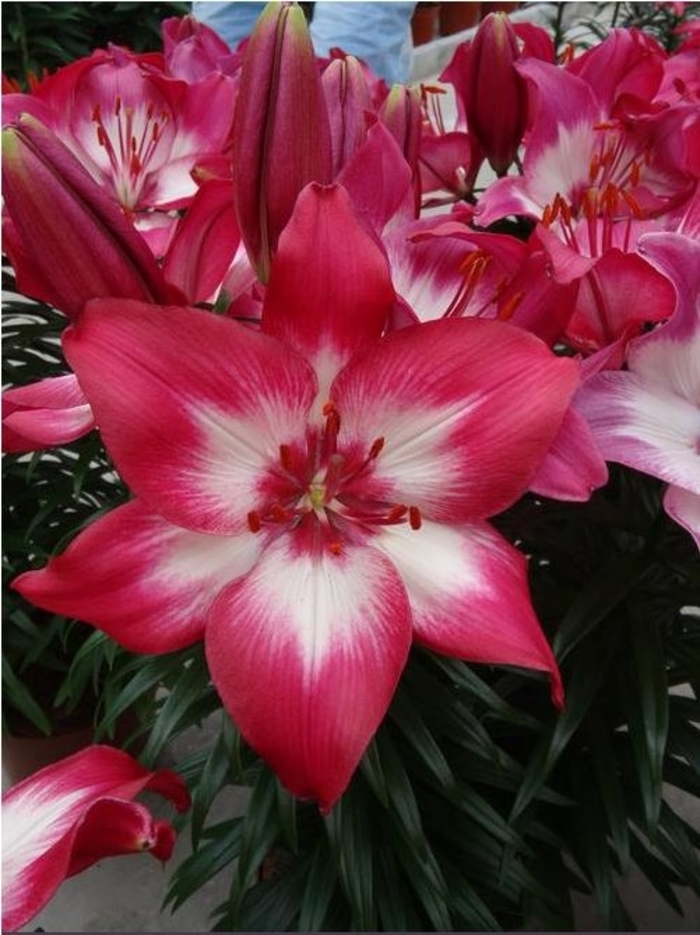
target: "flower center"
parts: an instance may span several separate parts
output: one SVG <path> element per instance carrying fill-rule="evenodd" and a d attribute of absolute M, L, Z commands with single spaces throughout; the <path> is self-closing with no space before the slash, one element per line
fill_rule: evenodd
<path fill-rule="evenodd" d="M 407 523 L 417 531 L 423 522 L 417 506 L 376 499 L 371 481 L 375 461 L 384 449 L 384 438 L 378 438 L 373 441 L 365 457 L 348 451 L 338 450 L 338 434 L 340 430 L 340 415 L 333 403 L 324 406 L 325 424 L 322 433 L 311 433 L 306 457 L 300 456 L 290 444 L 280 445 L 279 464 L 272 470 L 276 491 L 260 508 L 248 512 L 247 520 L 250 531 L 257 534 L 264 526 L 277 525 L 291 530 L 308 519 L 318 523 L 326 529 L 324 540 L 333 555 L 342 554 L 342 541 L 357 542 L 366 540 L 377 526 Z M 364 492 L 364 480 L 368 484 Z"/>
<path fill-rule="evenodd" d="M 165 110 L 156 113 L 156 105 L 152 102 L 135 107 L 123 104 L 121 97 L 117 96 L 112 110 L 104 117 L 100 104 L 93 105 L 92 120 L 96 125 L 97 141 L 106 154 L 118 197 L 123 207 L 132 210 L 136 208 L 149 164 L 153 159 L 163 135 L 163 129 L 171 117 Z"/>

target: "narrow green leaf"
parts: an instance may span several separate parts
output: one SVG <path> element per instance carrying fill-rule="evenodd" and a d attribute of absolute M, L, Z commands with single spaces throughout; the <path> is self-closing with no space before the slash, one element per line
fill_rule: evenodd
<path fill-rule="evenodd" d="M 197 848 L 208 813 L 216 797 L 224 786 L 230 775 L 231 766 L 220 731 L 197 778 L 197 782 L 193 796 L 191 816 L 191 834 L 193 850 Z"/>
<path fill-rule="evenodd" d="M 637 835 L 632 832 L 630 836 L 632 858 L 639 869 L 660 895 L 679 915 L 683 915 L 683 909 L 672 887 L 674 885 L 683 885 L 683 880 L 669 868 L 667 864 L 659 859 L 648 849 Z"/>
<path fill-rule="evenodd" d="M 33 697 L 24 683 L 14 673 L 7 658 L 3 655 L 2 664 L 2 675 L 4 700 L 21 713 L 26 716 L 37 729 L 47 736 L 51 735 L 52 729 L 50 720 Z"/>
<path fill-rule="evenodd" d="M 301 905 L 298 927 L 299 931 L 320 931 L 324 930 L 328 909 L 337 887 L 338 879 L 338 867 L 331 854 L 327 841 L 322 839 L 317 843 L 312 860 Z"/>
<path fill-rule="evenodd" d="M 215 875 L 226 867 L 230 867 L 238 855 L 241 843 L 242 817 L 206 828 L 205 834 L 207 841 L 199 846 L 198 850 L 183 861 L 174 872 L 163 905 L 172 904 L 172 911 L 177 910 L 189 897 L 212 879 Z"/>
<path fill-rule="evenodd" d="M 666 673 L 664 648 L 657 628 L 652 621 L 638 619 L 630 628 L 630 638 L 632 642 L 632 655 L 624 701 L 629 720 L 629 727 L 637 768 L 637 774 L 649 829 L 652 835 L 658 821 L 663 792 L 663 764 L 669 723 L 668 682 Z"/>
<path fill-rule="evenodd" d="M 614 561 L 604 565 L 601 573 L 589 582 L 570 606 L 552 642 L 552 647 L 557 660 L 561 663 L 571 651 L 607 617 L 628 595 L 634 591 L 650 569 L 649 560 L 647 556 L 625 554 Z"/>
<path fill-rule="evenodd" d="M 399 690 L 396 695 L 389 710 L 389 719 L 394 722 L 413 749 L 433 775 L 441 787 L 447 792 L 456 791 L 455 779 L 451 769 L 441 749 L 411 700 L 406 692 Z"/>
<path fill-rule="evenodd" d="M 355 778 L 349 789 L 325 819 L 326 828 L 331 851 L 335 855 L 341 885 L 351 907 L 353 929 L 374 931 L 377 925 L 373 875 L 374 853 L 376 844 L 372 805 L 373 801 L 364 785 Z"/>
<path fill-rule="evenodd" d="M 277 809 L 278 823 L 283 842 L 295 855 L 299 848 L 299 844 L 297 824 L 297 800 L 284 787 L 277 779 Z"/>

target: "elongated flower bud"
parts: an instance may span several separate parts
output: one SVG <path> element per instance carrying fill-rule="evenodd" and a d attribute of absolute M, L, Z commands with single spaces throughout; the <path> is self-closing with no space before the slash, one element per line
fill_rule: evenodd
<path fill-rule="evenodd" d="M 374 110 L 370 91 L 361 65 L 355 57 L 349 55 L 331 61 L 322 76 L 322 85 L 327 105 L 330 123 L 333 158 L 333 173 L 334 179 L 349 159 L 366 138 L 368 126 L 366 114 Z"/>
<path fill-rule="evenodd" d="M 3 158 L 2 177 L 6 214 L 4 224 L 5 248 L 14 266 L 20 291 L 51 304 L 73 318 L 89 299 L 99 297 L 126 297 L 155 302 L 178 301 L 179 293 L 168 287 L 148 246 L 114 202 L 89 175 L 56 135 L 33 116 L 23 114 L 3 132 Z"/>
<path fill-rule="evenodd" d="M 399 84 L 395 84 L 381 106 L 379 113 L 380 118 L 400 147 L 411 169 L 415 196 L 415 206 L 416 216 L 420 214 L 421 181 L 418 161 L 421 141 L 421 102 L 417 91 Z"/>
<path fill-rule="evenodd" d="M 466 86 L 463 90 L 468 128 L 496 173 L 502 176 L 513 162 L 526 125 L 527 113 L 527 94 L 525 82 L 513 65 L 520 55 L 516 34 L 507 16 L 501 13 L 491 13 L 480 25 L 469 51 L 466 73 Z"/>
<path fill-rule="evenodd" d="M 240 83 L 233 129 L 233 169 L 236 211 L 243 241 L 261 280 L 267 281 L 270 260 L 280 233 L 290 217 L 299 192 L 310 181 L 331 182 L 331 148 L 328 118 L 317 63 L 302 10 L 294 4 L 272 2 L 266 7 L 247 46 Z"/>

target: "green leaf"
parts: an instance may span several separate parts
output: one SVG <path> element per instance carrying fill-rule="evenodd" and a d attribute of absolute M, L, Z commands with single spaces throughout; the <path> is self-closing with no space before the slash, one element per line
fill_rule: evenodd
<path fill-rule="evenodd" d="M 38 704 L 22 681 L 18 679 L 11 667 L 9 662 L 3 655 L 2 664 L 2 673 L 4 700 L 21 713 L 40 731 L 48 737 L 52 732 L 51 722 Z"/>
<path fill-rule="evenodd" d="M 306 886 L 302 900 L 298 925 L 299 931 L 323 931 L 327 913 L 337 887 L 338 877 L 338 867 L 332 856 L 326 840 L 320 839 L 316 845 L 307 878 Z"/>
<path fill-rule="evenodd" d="M 276 819 L 277 809 L 277 778 L 269 769 L 263 768 L 254 787 L 244 819 L 239 861 L 231 893 L 231 916 L 235 918 L 243 896 L 249 885 L 278 838 L 279 831 Z"/>
<path fill-rule="evenodd" d="M 299 840 L 297 826 L 297 800 L 284 787 L 278 778 L 277 783 L 277 809 L 278 823 L 282 839 L 287 847 L 295 854 L 299 851 Z"/>
<path fill-rule="evenodd" d="M 200 845 L 197 851 L 185 859 L 174 872 L 164 903 L 164 907 L 171 903 L 173 913 L 193 894 L 211 880 L 218 872 L 231 865 L 238 855 L 241 846 L 242 818 L 237 818 L 207 828 L 205 832 L 206 843 Z"/>
<path fill-rule="evenodd" d="M 203 830 L 207 815 L 215 799 L 230 777 L 231 766 L 220 730 L 205 762 L 198 775 L 198 779 L 194 793 L 191 816 L 191 833 L 193 849 L 196 849 Z"/>
<path fill-rule="evenodd" d="M 635 620 L 629 631 L 632 644 L 631 664 L 623 690 L 625 707 L 629 720 L 629 729 L 637 767 L 637 775 L 643 800 L 648 827 L 652 835 L 657 824 L 663 795 L 663 761 L 665 753 L 669 721 L 668 681 L 666 673 L 664 648 L 657 627 L 649 620 Z"/>
<path fill-rule="evenodd" d="M 669 868 L 667 864 L 658 858 L 648 849 L 637 835 L 631 832 L 630 837 L 632 858 L 641 872 L 653 886 L 659 894 L 679 915 L 683 915 L 683 909 L 672 885 L 683 885 L 683 880 Z"/>
<path fill-rule="evenodd" d="M 548 732 L 538 744 L 526 769 L 511 812 L 511 821 L 515 820 L 541 790 L 551 770 L 576 732 L 595 699 L 606 676 L 620 637 L 619 628 L 607 633 L 604 641 L 589 640 L 578 654 L 575 666 L 567 687 L 565 707 Z"/>
<path fill-rule="evenodd" d="M 184 723 L 192 723 L 192 712 L 197 709 L 201 710 L 204 689 L 208 686 L 209 677 L 206 665 L 200 656 L 193 656 L 179 674 L 157 715 L 146 745 L 140 758 L 145 763 L 154 763 L 165 745 Z"/>
<path fill-rule="evenodd" d="M 340 882 L 351 908 L 353 929 L 376 931 L 376 911 L 373 874 L 374 854 L 377 843 L 375 835 L 376 823 L 373 819 L 372 799 L 357 775 L 344 795 L 325 819 L 325 823 L 330 849 L 338 866 Z"/>
<path fill-rule="evenodd" d="M 456 792 L 456 782 L 450 766 L 432 734 L 421 717 L 416 707 L 410 699 L 405 691 L 398 690 L 389 711 L 389 717 L 397 726 L 414 751 L 432 774 L 439 785 L 447 793 Z"/>
<path fill-rule="evenodd" d="M 636 589 L 650 569 L 648 556 L 626 555 L 605 564 L 599 575 L 587 583 L 567 611 L 553 640 L 552 647 L 557 660 L 561 663 L 576 646 L 589 634 L 631 593 Z"/>
<path fill-rule="evenodd" d="M 630 858 L 630 847 L 628 817 L 621 779 L 622 772 L 617 763 L 615 750 L 609 740 L 606 725 L 600 722 L 594 722 L 585 733 L 590 746 L 596 787 L 602 801 L 613 845 L 623 874 L 627 872 Z"/>

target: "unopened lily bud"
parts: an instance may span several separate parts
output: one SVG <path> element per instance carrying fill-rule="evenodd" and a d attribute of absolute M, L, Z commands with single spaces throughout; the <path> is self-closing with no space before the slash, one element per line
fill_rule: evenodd
<path fill-rule="evenodd" d="M 309 182 L 330 183 L 332 174 L 330 130 L 317 62 L 302 10 L 296 4 L 270 2 L 262 13 L 248 44 L 243 64 L 233 128 L 233 171 L 236 209 L 241 235 L 252 264 L 263 282 L 268 278 L 270 261 L 280 233 L 290 217 L 299 192 Z"/>
<path fill-rule="evenodd" d="M 527 92 L 524 80 L 514 66 L 520 55 L 516 34 L 506 14 L 501 13 L 491 13 L 481 23 L 470 47 L 465 71 L 466 87 L 462 90 L 468 129 L 496 173 L 503 176 L 514 160 L 526 126 L 527 114 Z"/>

